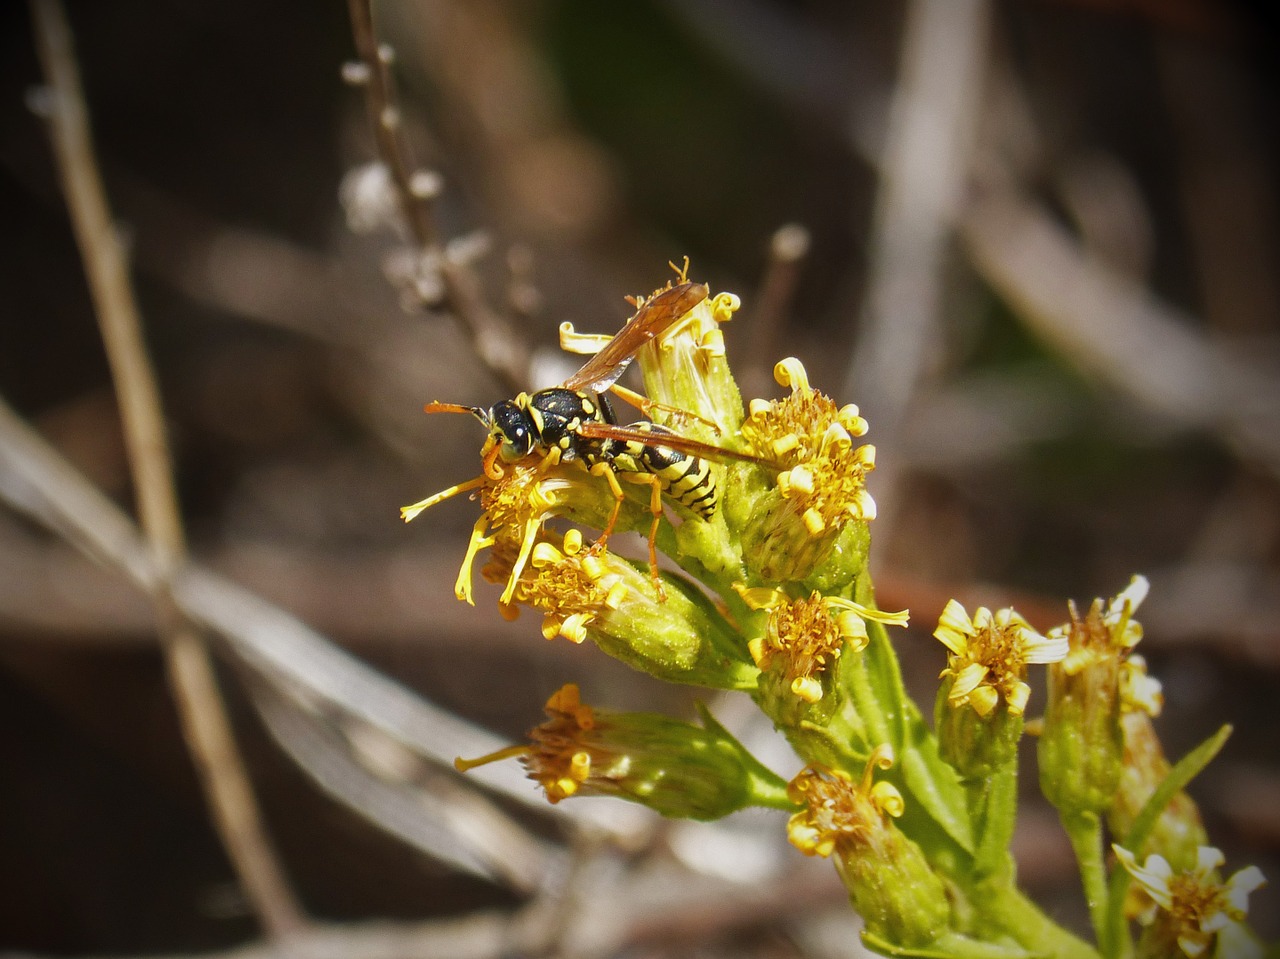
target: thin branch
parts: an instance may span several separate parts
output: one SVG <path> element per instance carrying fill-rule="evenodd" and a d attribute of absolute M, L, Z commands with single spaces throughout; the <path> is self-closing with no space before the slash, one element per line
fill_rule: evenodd
<path fill-rule="evenodd" d="M 1264 369 L 1226 351 L 1197 332 L 1193 320 L 1157 298 L 1137 282 L 1089 257 L 1043 206 L 1009 189 L 972 201 L 959 223 L 959 236 L 976 269 L 1011 304 L 1028 326 L 1079 367 L 1182 425 L 1215 428 L 1245 457 L 1262 463 L 1274 476 L 1280 476 L 1280 390 Z"/>
<path fill-rule="evenodd" d="M 880 180 L 871 245 L 870 273 L 858 346 L 845 383 L 844 395 L 863 397 L 877 436 L 891 438 L 902 433 L 912 402 L 923 380 L 940 327 L 947 245 L 969 172 L 974 135 L 981 110 L 981 93 L 991 10 L 988 0 L 915 0 L 908 7 L 898 85 L 893 96 L 884 151 L 879 164 Z M 880 533 L 892 517 L 892 484 L 882 477 L 877 498 L 880 504 Z"/>
<path fill-rule="evenodd" d="M 389 45 L 378 43 L 370 0 L 349 0 L 353 37 L 362 69 L 356 73 L 365 90 L 366 104 L 379 157 L 391 176 L 402 214 L 420 254 L 438 263 L 446 299 L 453 315 L 464 328 L 478 357 L 512 395 L 527 387 L 529 378 L 529 350 L 520 337 L 487 305 L 479 281 L 469 267 L 451 256 L 435 225 L 429 201 L 435 188 L 423 188 L 414 170 L 402 133 L 401 116 L 390 72 L 393 55 Z"/>
<path fill-rule="evenodd" d="M 302 707 L 269 683 L 258 681 L 249 684 L 254 703 L 273 737 L 320 788 L 392 836 L 456 870 L 504 884 L 524 894 L 536 893 L 549 876 L 565 870 L 565 853 L 519 827 L 475 791 L 432 768 L 390 736 L 368 724 L 338 717 L 331 720 Z"/>
<path fill-rule="evenodd" d="M 59 0 L 33 0 L 32 7 L 37 46 L 54 102 L 49 116 L 51 136 L 66 198 L 117 391 L 142 526 L 163 582 L 184 561 L 186 549 L 154 374 L 147 358 L 125 257 L 114 226 L 97 166 L 69 28 Z M 168 672 L 184 731 L 220 835 L 256 913 L 273 936 L 286 936 L 302 926 L 302 915 L 265 830 L 217 686 L 212 663 L 200 637 L 161 590 L 154 594 Z"/>

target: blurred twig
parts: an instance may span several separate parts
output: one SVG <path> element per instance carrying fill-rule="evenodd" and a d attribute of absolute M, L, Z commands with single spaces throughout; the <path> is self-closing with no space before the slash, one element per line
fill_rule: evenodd
<path fill-rule="evenodd" d="M 939 335 L 948 239 L 968 176 L 972 143 L 980 114 L 990 10 L 987 0 L 916 0 L 908 6 L 899 77 L 890 112 L 871 245 L 870 276 L 863 309 L 861 336 L 843 392 L 864 398 L 879 437 L 900 436 Z M 881 526 L 891 518 L 892 483 L 881 481 Z"/>
<path fill-rule="evenodd" d="M 380 159 L 390 174 L 405 221 L 418 248 L 416 253 L 436 263 L 450 310 L 466 330 L 477 355 L 512 395 L 527 387 L 529 359 L 527 344 L 487 305 L 478 279 L 469 267 L 454 258 L 437 231 L 429 203 L 437 187 L 435 178 L 423 176 L 415 172 L 402 136 L 401 118 L 389 68 L 393 55 L 389 45 L 378 43 L 370 0 L 349 0 L 354 41 L 362 69 L 356 74 L 365 91 L 367 107 Z"/>
<path fill-rule="evenodd" d="M 509 944 L 510 918 L 497 912 L 475 913 L 464 918 L 411 923 L 372 922 L 363 924 L 327 925 L 314 924 L 299 933 L 293 942 L 299 953 L 311 959 L 402 959 L 407 956 L 447 956 L 451 959 L 490 959 L 503 955 Z M 202 953 L 150 954 L 147 959 L 279 959 L 280 952 L 270 943 L 256 943 L 219 953 Z M 36 959 L 34 954 L 9 951 L 0 954 L 0 959 Z"/>
<path fill-rule="evenodd" d="M 810 248 L 811 238 L 808 229 L 797 223 L 788 223 L 777 229 L 770 239 L 764 273 L 751 305 L 750 336 L 744 345 L 741 366 L 744 391 L 748 395 L 763 395 L 773 382 L 770 370 L 778 354 L 778 345 L 800 278 L 801 270 Z"/>
<path fill-rule="evenodd" d="M 1195 331 L 1195 324 L 1133 280 L 1088 257 L 1043 207 L 1011 190 L 1001 190 L 971 202 L 959 224 L 960 237 L 975 267 L 1017 310 L 1024 322 L 1075 364 L 1182 425 L 1216 429 L 1243 457 L 1263 463 L 1272 474 L 1280 477 L 1280 388 L 1263 370 L 1234 357 Z"/>
<path fill-rule="evenodd" d="M 565 853 L 531 835 L 454 777 L 434 770 L 395 740 L 365 722 L 344 718 L 334 709 L 312 711 L 300 706 L 299 699 L 283 696 L 275 686 L 260 681 L 250 684 L 255 704 L 272 735 L 320 788 L 404 843 L 456 869 L 501 882 L 525 894 L 533 893 L 567 865 Z"/>
<path fill-rule="evenodd" d="M 168 673 L 185 734 L 221 838 L 256 913 L 272 936 L 286 936 L 302 926 L 302 914 L 266 832 L 219 693 L 211 660 L 200 636 L 169 599 L 166 582 L 185 559 L 186 549 L 156 382 L 147 357 L 124 254 L 111 218 L 97 166 L 68 23 L 58 0 L 32 0 L 33 23 L 44 72 L 53 94 L 50 129 L 63 187 L 116 387 L 142 525 L 161 586 L 153 594 Z"/>

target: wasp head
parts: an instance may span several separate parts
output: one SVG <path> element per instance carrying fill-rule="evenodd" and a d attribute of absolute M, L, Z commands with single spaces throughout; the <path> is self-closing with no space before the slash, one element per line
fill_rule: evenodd
<path fill-rule="evenodd" d="M 536 428 L 528 409 L 516 401 L 506 400 L 495 405 L 482 421 L 486 423 L 491 437 L 500 444 L 500 454 L 504 460 L 511 462 L 529 455 L 534 449 L 536 438 Z"/>

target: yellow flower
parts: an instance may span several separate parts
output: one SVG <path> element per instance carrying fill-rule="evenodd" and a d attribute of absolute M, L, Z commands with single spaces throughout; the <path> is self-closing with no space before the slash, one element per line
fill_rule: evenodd
<path fill-rule="evenodd" d="M 542 633 L 548 640 L 560 634 L 574 643 L 581 643 L 587 636 L 586 628 L 605 612 L 618 610 L 631 591 L 644 584 L 653 589 L 648 579 L 629 565 L 608 561 L 612 558 L 585 550 L 581 533 L 573 528 L 564 534 L 559 547 L 543 534 L 531 549 L 527 572 L 514 580 L 516 585 L 504 615 L 514 619 L 514 603 L 524 603 L 544 613 Z M 483 569 L 487 578 L 508 578 L 512 575 L 506 563 L 500 560 Z"/>
<path fill-rule="evenodd" d="M 549 801 L 553 804 L 576 793 L 592 774 L 602 756 L 594 756 L 584 741 L 596 725 L 595 711 L 581 702 L 578 686 L 568 683 L 549 698 L 544 707 L 548 720 L 531 731 L 531 743 L 521 759 L 531 777 L 542 785 Z"/>
<path fill-rule="evenodd" d="M 1057 662 L 1067 654 L 1067 642 L 1064 637 L 1048 638 L 1037 633 L 1024 619 L 1011 609 L 1002 609 L 993 614 L 986 607 L 979 607 L 971 619 L 961 604 L 952 598 L 944 609 L 934 634 L 950 651 L 948 668 L 941 675 L 954 677 L 948 696 L 951 706 L 958 708 L 967 704 L 983 717 L 990 715 L 1003 696 L 1010 714 L 1023 715 L 1031 689 L 1024 680 L 1027 664 Z"/>
<path fill-rule="evenodd" d="M 455 586 L 455 594 L 458 599 L 474 605 L 471 573 L 473 562 L 481 550 L 492 547 L 507 563 L 506 585 L 500 602 L 509 606 L 518 579 L 529 559 L 545 521 L 554 516 L 594 518 L 608 514 L 614 499 L 577 463 L 560 463 L 557 455 L 553 453 L 545 456 L 504 464 L 487 456 L 485 474 L 401 509 L 402 516 L 407 523 L 428 508 L 458 493 L 477 490 L 483 512 L 474 526 Z"/>
<path fill-rule="evenodd" d="M 1265 882 L 1263 874 L 1254 865 L 1240 870 L 1224 883 L 1216 872 L 1225 860 L 1222 853 L 1214 847 L 1199 846 L 1195 868 L 1176 873 L 1162 856 L 1151 854 L 1141 866 L 1132 852 L 1114 843 L 1113 848 L 1119 860 L 1149 898 L 1149 902 L 1138 915 L 1139 922 L 1150 928 L 1154 942 L 1172 950 L 1174 943 L 1188 959 L 1198 959 L 1211 945 L 1218 944 L 1217 954 L 1225 959 L 1248 959 L 1250 955 L 1262 956 L 1262 950 L 1245 925 L 1249 894 Z M 1229 952 L 1222 948 L 1226 940 L 1236 946 Z"/>
<path fill-rule="evenodd" d="M 803 365 L 793 357 L 779 362 L 773 371 L 779 383 L 790 388 L 789 395 L 776 401 L 752 400 L 740 434 L 748 449 L 776 468 L 772 489 L 753 503 L 742 536 L 744 557 L 751 572 L 765 582 L 803 581 L 831 554 L 837 539 L 852 520 L 872 520 L 877 507 L 865 486 L 866 476 L 875 466 L 875 448 L 870 445 L 856 445 L 854 440 L 867 432 L 867 424 L 853 404 L 838 408 L 832 399 L 810 387 Z M 853 568 L 845 582 L 857 573 Z"/>
<path fill-rule="evenodd" d="M 790 818 L 787 828 L 789 841 L 806 855 L 828 857 L 837 852 L 845 856 L 861 852 L 876 830 L 883 828 L 889 817 L 900 817 L 904 811 L 904 802 L 900 792 L 890 782 L 874 780 L 874 770 L 891 768 L 894 760 L 892 748 L 886 744 L 873 751 L 866 764 L 861 782 L 857 783 L 843 771 L 807 766 L 788 784 L 788 794 L 792 801 L 805 807 Z"/>
<path fill-rule="evenodd" d="M 853 404 L 838 408 L 832 399 L 810 387 L 805 369 L 798 359 L 786 358 L 775 366 L 775 377 L 780 385 L 790 387 L 791 393 L 779 401 L 752 400 L 742 431 L 744 440 L 763 457 L 781 467 L 775 482 L 813 537 L 850 519 L 874 519 L 876 505 L 865 488 L 865 475 L 874 468 L 874 446 L 854 446 L 853 438 L 864 435 L 869 427 Z"/>
<path fill-rule="evenodd" d="M 1071 623 L 1053 628 L 1048 635 L 1052 637 L 1067 637 L 1070 648 L 1060 667 L 1069 676 L 1075 676 L 1087 668 L 1101 662 L 1121 660 L 1142 639 L 1142 625 L 1131 617 L 1145 598 L 1149 590 L 1148 580 L 1141 576 L 1134 576 L 1128 586 L 1104 606 L 1102 599 L 1095 599 L 1085 616 L 1080 616 L 1074 603 L 1069 604 Z"/>
<path fill-rule="evenodd" d="M 895 945 L 910 946 L 934 941 L 950 924 L 950 906 L 945 886 L 920 849 L 893 821 L 904 813 L 904 798 L 890 782 L 874 780 L 874 770 L 891 768 L 894 757 L 888 744 L 876 748 L 868 759 L 860 783 L 842 771 L 810 766 L 801 771 L 786 788 L 789 798 L 802 808 L 788 819 L 788 840 L 806 855 L 830 857 L 868 931 Z"/>
<path fill-rule="evenodd" d="M 509 536 L 492 536 L 491 561 L 482 570 L 487 580 L 510 584 L 501 607 L 504 616 L 514 620 L 522 604 L 543 613 L 542 633 L 548 640 L 561 635 L 577 644 L 588 639 L 610 656 L 663 680 L 727 689 L 755 689 L 760 671 L 749 661 L 740 638 L 699 592 L 687 588 L 678 580 L 668 577 L 666 589 L 656 590 L 652 577 L 639 567 L 605 550 L 585 548 L 581 533 L 573 528 L 556 540 L 545 531 L 537 532 L 523 567 L 513 568 L 522 550 Z"/>
<path fill-rule="evenodd" d="M 865 620 L 871 620 L 890 625 L 907 625 L 907 613 L 885 613 L 839 597 L 826 597 L 815 591 L 808 598 L 793 599 L 782 590 L 764 587 L 749 589 L 739 584 L 735 588 L 749 607 L 756 610 L 769 610 L 764 634 L 749 641 L 748 648 L 756 665 L 763 670 L 778 669 L 789 683 L 792 693 L 806 702 L 814 703 L 823 697 L 821 677 L 847 647 L 853 652 L 860 652 L 869 643 Z"/>

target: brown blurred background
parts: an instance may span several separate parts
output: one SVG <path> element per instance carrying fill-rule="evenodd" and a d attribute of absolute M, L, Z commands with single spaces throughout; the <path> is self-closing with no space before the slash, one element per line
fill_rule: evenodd
<path fill-rule="evenodd" d="M 914 627 L 898 644 L 926 712 L 944 655 L 928 633 L 946 599 L 1016 606 L 1043 628 L 1065 618 L 1064 597 L 1112 596 L 1138 571 L 1152 579 L 1143 649 L 1168 698 L 1159 728 L 1175 758 L 1230 721 L 1236 735 L 1193 789 L 1231 871 L 1252 862 L 1280 880 L 1280 496 L 1280 205 L 1277 201 L 1278 17 L 1270 6 L 1193 0 L 1035 0 L 958 3 L 645 2 L 405 0 L 377 5 L 379 33 L 394 46 L 406 137 L 419 163 L 443 177 L 435 222 L 524 343 L 551 356 L 558 322 L 606 332 L 687 253 L 696 277 L 744 298 L 727 338 L 745 393 L 770 396 L 769 365 L 788 353 L 803 358 L 814 384 L 864 409 L 878 450 L 876 556 L 882 605 L 912 608 Z M 692 696 L 628 673 L 589 649 L 540 639 L 534 616 L 503 624 L 486 589 L 475 611 L 455 602 L 451 588 L 475 508 L 455 501 L 404 527 L 396 508 L 474 474 L 480 431 L 470 419 L 422 416 L 424 400 L 490 404 L 505 394 L 431 290 L 406 286 L 404 242 L 387 229 L 355 234 L 348 221 L 370 213 L 351 172 L 374 157 L 362 96 L 339 76 L 354 47 L 342 2 L 69 3 L 103 179 L 126 238 L 177 465 L 179 492 L 194 559 L 252 590 L 436 704 L 504 737 L 520 736 L 561 681 L 580 680 L 590 700 L 619 707 L 687 711 Z M 231 948 L 257 934 L 207 814 L 164 679 L 149 602 L 112 567 L 91 561 L 7 501 L 0 516 L 0 950 L 56 955 L 182 953 Z M 23 5 L 9 4 L 0 31 L 0 395 L 103 492 L 131 510 L 131 488 L 108 371 L 41 118 L 38 66 Z M 224 691 L 269 828 L 308 914 L 337 922 L 427 919 L 515 909 L 537 892 L 440 864 L 323 793 L 263 728 L 253 663 L 218 641 Z M 844 907 L 826 870 L 792 875 L 798 853 L 760 846 L 784 904 L 642 931 L 593 954 L 852 956 L 848 931 L 828 943 L 814 932 Z M 1084 921 L 1068 848 L 1034 796 L 1032 768 L 1020 865 L 1029 887 L 1070 924 Z M 649 828 L 645 845 L 616 859 L 626 871 L 683 861 L 674 835 Z M 1280 886 L 1254 894 L 1257 926 L 1280 936 Z M 516 809 L 537 835 L 559 844 L 563 828 Z M 790 896 L 801 880 L 821 894 Z"/>

